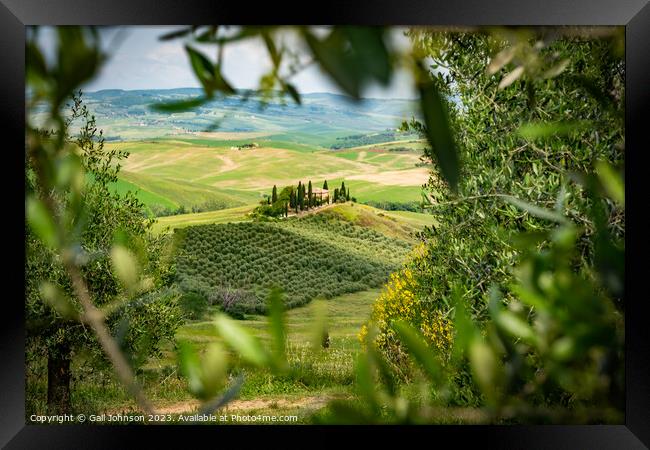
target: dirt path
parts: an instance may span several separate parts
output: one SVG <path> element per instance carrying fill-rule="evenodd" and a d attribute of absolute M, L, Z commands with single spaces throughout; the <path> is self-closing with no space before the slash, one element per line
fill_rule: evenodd
<path fill-rule="evenodd" d="M 213 155 L 214 159 L 219 160 L 222 164 L 217 168 L 216 172 L 210 172 L 204 175 L 192 179 L 194 182 L 209 178 L 221 173 L 231 171 L 239 168 L 240 164 L 237 163 L 227 156 L 226 155 Z M 217 184 L 215 183 L 213 186 Z"/>
<path fill-rule="evenodd" d="M 219 173 L 230 171 L 234 170 L 240 167 L 240 164 L 237 163 L 227 156 L 223 155 L 213 155 L 218 159 L 224 164 L 219 168 Z"/>
<path fill-rule="evenodd" d="M 239 412 L 266 409 L 294 409 L 306 411 L 315 411 L 325 406 L 328 402 L 338 397 L 332 396 L 304 396 L 306 397 L 286 398 L 272 398 L 274 397 L 246 400 L 235 400 L 229 403 L 219 411 L 228 412 Z M 154 405 L 157 414 L 182 414 L 195 413 L 198 409 L 200 405 L 199 401 L 193 399 L 177 403 Z M 134 408 L 121 408 L 106 412 L 112 414 L 116 414 L 126 412 Z"/>

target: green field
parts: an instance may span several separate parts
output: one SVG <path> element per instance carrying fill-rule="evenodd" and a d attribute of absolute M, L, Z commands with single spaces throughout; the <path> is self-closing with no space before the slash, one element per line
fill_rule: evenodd
<path fill-rule="evenodd" d="M 265 371 L 249 370 L 235 362 L 234 373 L 246 373 L 246 380 L 239 399 L 229 406 L 229 410 L 250 414 L 296 414 L 300 423 L 308 423 L 312 414 L 328 412 L 327 403 L 333 399 L 354 398 L 354 356 L 359 350 L 358 334 L 361 326 L 368 318 L 374 301 L 380 294 L 380 287 L 390 273 L 399 267 L 415 242 L 414 233 L 431 222 L 426 215 L 411 214 L 408 220 L 387 215 L 381 210 L 363 205 L 348 203 L 327 208 L 312 214 L 270 222 L 244 222 L 180 228 L 176 233 L 181 242 L 177 270 L 181 288 L 206 295 L 208 307 L 202 317 L 191 321 L 177 330 L 176 339 L 191 342 L 201 351 L 210 343 L 220 341 L 210 319 L 212 312 L 225 308 L 218 303 L 222 297 L 209 295 L 227 285 L 229 289 L 255 292 L 255 305 L 261 305 L 271 285 L 284 287 L 286 306 L 290 308 L 286 318 L 288 333 L 288 359 L 293 371 L 285 376 L 275 376 Z M 267 328 L 267 318 L 244 310 L 244 318 L 238 322 L 265 343 L 270 339 Z M 314 344 L 314 329 L 318 311 L 325 311 L 330 346 L 325 349 Z M 199 405 L 193 400 L 175 401 L 162 409 L 191 411 Z M 175 364 L 173 353 L 168 353 L 159 364 Z M 226 210 L 213 213 L 215 220 L 223 220 Z"/>
<path fill-rule="evenodd" d="M 136 194 L 139 200 L 140 200 L 148 206 L 158 205 L 164 208 L 173 209 L 180 206 L 167 198 L 152 192 L 123 178 L 117 180 L 113 185 L 116 192 L 122 195 L 130 191 Z"/>
<path fill-rule="evenodd" d="M 296 365 L 312 360 L 311 373 L 300 380 L 290 380 L 289 387 L 280 382 L 275 386 L 258 386 L 255 379 L 243 389 L 242 398 L 249 398 L 264 395 L 277 394 L 280 389 L 286 389 L 291 393 L 322 392 L 323 387 L 330 388 L 351 385 L 353 381 L 353 355 L 360 347 L 357 337 L 361 326 L 369 317 L 372 304 L 379 294 L 379 290 L 373 289 L 338 296 L 293 309 L 286 313 L 286 322 L 288 333 L 288 360 Z M 210 320 L 198 320 L 186 324 L 177 331 L 176 338 L 191 342 L 199 348 L 203 348 L 208 344 L 219 340 L 215 332 L 215 328 Z M 312 346 L 314 326 L 318 319 L 318 312 L 325 313 L 325 320 L 330 340 L 330 348 L 310 355 Z M 269 340 L 268 320 L 265 316 L 251 315 L 245 320 L 237 321 L 266 344 Z"/>
<path fill-rule="evenodd" d="M 436 225 L 437 223 L 436 219 L 430 214 L 426 213 L 422 213 L 407 211 L 384 211 L 380 213 L 388 217 L 390 217 L 400 222 L 407 224 L 416 228 L 422 228 L 429 226 Z"/>
<path fill-rule="evenodd" d="M 426 140 L 414 140 L 398 140 L 389 142 L 385 142 L 354 147 L 353 150 L 372 149 L 387 151 L 389 151 L 392 149 L 401 149 L 405 148 L 409 149 L 413 151 L 422 151 L 427 145 Z"/>
<path fill-rule="evenodd" d="M 398 211 L 386 211 L 366 205 L 346 203 L 331 208 L 321 213 L 323 215 L 334 215 L 355 225 L 372 229 L 387 236 L 402 240 L 413 241 L 413 236 L 425 226 L 432 224 L 434 220 L 432 215 L 421 213 L 410 213 L 407 215 L 393 215 Z"/>
<path fill-rule="evenodd" d="M 176 228 L 184 228 L 189 226 L 210 224 L 233 223 L 251 220 L 246 216 L 254 209 L 255 205 L 249 205 L 240 207 L 197 213 L 190 213 L 157 218 L 153 228 L 154 232 L 159 233 L 172 231 Z"/>
<path fill-rule="evenodd" d="M 310 423 L 314 413 L 326 414 L 331 399 L 356 399 L 354 359 L 360 348 L 357 336 L 390 273 L 398 269 L 416 241 L 415 234 L 435 221 L 431 215 L 399 211 L 386 211 L 358 203 L 363 201 L 416 202 L 420 199 L 420 185 L 429 176 L 425 168 L 415 166 L 421 153 L 411 141 L 411 151 L 388 152 L 394 143 L 334 151 L 322 147 L 264 137 L 252 138 L 260 147 L 237 150 L 232 148 L 252 141 L 216 133 L 214 138 L 200 136 L 107 143 L 107 147 L 129 151 L 113 189 L 121 194 L 132 190 L 153 212 L 206 205 L 215 210 L 157 217 L 152 231 L 176 234 L 176 276 L 173 285 L 186 298 L 197 295 L 202 306 L 195 315 L 187 315 L 173 342 L 164 343 L 162 355 L 148 359 L 139 376 L 145 390 L 159 412 L 173 414 L 195 412 L 200 403 L 188 393 L 187 380 L 179 372 L 176 348 L 178 341 L 191 342 L 201 353 L 209 343 L 220 341 L 212 322 L 213 313 L 226 310 L 239 324 L 266 343 L 269 339 L 264 311 L 269 291 L 274 285 L 283 288 L 288 332 L 287 356 L 292 369 L 285 377 L 247 367 L 231 354 L 231 378 L 240 372 L 246 377 L 239 396 L 226 410 L 243 414 L 296 414 L 300 423 Z M 357 201 L 333 205 L 300 216 L 266 222 L 256 222 L 248 215 L 273 185 L 281 186 L 309 180 L 319 188 L 325 179 L 332 188 L 344 181 Z M 83 413 L 134 411 L 135 403 L 115 379 L 99 379 L 89 374 L 75 383 L 75 402 Z M 329 348 L 313 346 L 313 327 L 319 307 L 327 312 Z M 240 294 L 238 308 L 225 309 L 221 302 L 230 293 Z M 83 371 L 84 355 L 74 360 L 76 370 Z M 32 382 L 32 388 L 44 392 L 46 385 Z"/>
<path fill-rule="evenodd" d="M 255 204 L 275 185 L 279 186 L 293 185 L 310 180 L 319 188 L 326 179 L 330 186 L 338 186 L 344 180 L 358 202 L 370 201 L 417 202 L 421 199 L 421 185 L 428 180 L 428 169 L 417 166 L 421 153 L 418 149 L 401 152 L 390 152 L 387 148 L 400 143 L 391 143 L 375 148 L 359 148 L 333 151 L 317 146 L 269 138 L 223 139 L 222 134 L 214 133 L 214 139 L 200 136 L 155 139 L 144 141 L 111 142 L 106 144 L 108 149 L 116 148 L 129 152 L 129 157 L 123 161 L 116 189 L 120 193 L 130 189 L 136 191 L 139 198 L 155 213 L 161 210 L 175 210 L 182 206 L 186 211 L 223 209 Z M 259 148 L 237 149 L 238 145 L 255 142 Z M 418 145 L 411 142 L 403 145 Z"/>
<path fill-rule="evenodd" d="M 237 399 L 230 403 L 222 413 L 235 413 L 245 415 L 268 414 L 298 416 L 298 423 L 310 423 L 313 413 L 328 411 L 327 403 L 333 399 L 354 399 L 354 358 L 360 349 L 358 334 L 360 327 L 369 317 L 372 304 L 381 291 L 374 289 L 343 295 L 286 311 L 285 321 L 287 328 L 287 358 L 293 370 L 285 376 L 279 377 L 264 371 L 253 370 L 240 363 L 236 356 L 231 353 L 232 373 L 244 373 L 245 380 Z M 151 359 L 146 365 L 141 376 L 147 396 L 152 400 L 160 414 L 193 414 L 200 404 L 187 393 L 187 380 L 178 375 L 177 357 L 171 341 L 160 357 Z M 133 400 L 120 384 L 112 379 L 98 380 L 92 374 L 78 382 L 77 394 L 78 402 L 85 405 L 80 411 L 87 413 L 109 412 L 113 413 L 133 411 L 137 409 Z M 221 341 L 212 322 L 212 314 L 217 310 L 211 307 L 202 318 L 188 322 L 176 331 L 175 341 L 190 342 L 201 354 L 210 343 Z M 244 320 L 237 320 L 238 324 L 267 345 L 270 340 L 267 316 L 250 315 Z M 314 345 L 314 325 L 322 317 L 331 342 L 327 349 Z"/>

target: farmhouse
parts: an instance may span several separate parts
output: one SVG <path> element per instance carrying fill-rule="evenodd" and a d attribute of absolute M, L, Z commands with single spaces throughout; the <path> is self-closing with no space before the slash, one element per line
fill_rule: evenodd
<path fill-rule="evenodd" d="M 313 188 L 312 193 L 313 191 L 313 195 L 318 197 L 321 201 L 325 200 L 326 203 L 329 203 L 329 190 L 327 189 L 317 188 Z"/>

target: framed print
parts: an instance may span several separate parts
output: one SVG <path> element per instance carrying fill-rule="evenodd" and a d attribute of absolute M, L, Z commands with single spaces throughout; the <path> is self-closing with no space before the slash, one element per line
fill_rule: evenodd
<path fill-rule="evenodd" d="M 115 446 L 143 433 L 167 443 L 185 443 L 185 431 L 235 439 L 329 436 L 333 444 L 354 431 L 375 437 L 405 433 L 501 448 L 643 448 L 648 446 L 648 335 L 642 282 L 646 249 L 642 221 L 650 7 L 644 2 L 519 2 L 435 4 L 420 1 L 322 4 L 314 12 L 278 3 L 259 6 L 198 0 L 187 2 L 54 2 L 1 0 L 2 109 L 7 175 L 2 179 L 13 207 L 7 207 L 6 234 L 22 242 L 6 246 L 6 278 L 13 289 L 5 298 L 3 401 L 0 440 L 7 448 Z M 24 205 L 25 222 L 13 217 Z"/>

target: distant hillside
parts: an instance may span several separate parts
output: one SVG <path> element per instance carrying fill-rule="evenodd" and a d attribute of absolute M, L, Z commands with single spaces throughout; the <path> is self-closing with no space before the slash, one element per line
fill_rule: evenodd
<path fill-rule="evenodd" d="M 395 129 L 402 121 L 414 115 L 417 104 L 414 100 L 396 99 L 366 99 L 355 103 L 350 97 L 326 93 L 303 94 L 301 106 L 288 99 L 283 104 L 279 101 L 272 101 L 262 108 L 258 97 L 252 96 L 246 100 L 242 94 L 216 99 L 189 112 L 179 113 L 160 113 L 151 109 L 151 105 L 182 100 L 200 96 L 204 93 L 196 87 L 165 90 L 123 90 L 115 89 L 84 93 L 84 98 L 92 112 L 96 115 L 99 127 L 103 129 L 108 139 L 119 140 L 153 138 L 193 131 L 203 131 L 218 124 L 218 131 L 235 132 L 264 132 L 278 135 L 279 139 L 319 145 L 325 147 L 337 143 L 336 138 L 352 135 L 374 133 Z"/>

